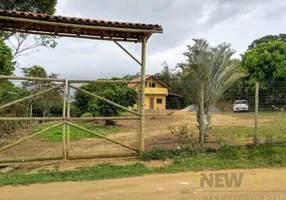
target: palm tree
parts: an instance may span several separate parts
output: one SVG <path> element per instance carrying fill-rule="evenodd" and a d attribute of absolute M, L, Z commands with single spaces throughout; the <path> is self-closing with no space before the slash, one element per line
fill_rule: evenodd
<path fill-rule="evenodd" d="M 197 119 L 200 137 L 200 143 L 203 145 L 211 129 L 211 115 L 210 110 L 228 88 L 240 78 L 247 76 L 248 75 L 239 69 L 239 60 L 231 59 L 231 57 L 235 52 L 229 45 L 224 43 L 219 45 L 216 47 L 211 47 L 207 41 L 203 39 L 194 39 L 195 44 L 191 46 L 187 46 L 188 51 L 183 54 L 187 59 L 184 63 L 180 63 L 176 66 L 182 69 L 180 73 L 182 82 L 184 83 L 187 94 L 194 105 L 197 112 Z"/>

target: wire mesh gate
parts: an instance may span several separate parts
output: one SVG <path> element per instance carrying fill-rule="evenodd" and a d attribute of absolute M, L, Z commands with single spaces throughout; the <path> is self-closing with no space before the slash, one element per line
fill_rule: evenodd
<path fill-rule="evenodd" d="M 74 80 L 38 78 L 30 77 L 22 77 L 0 76 L 0 91 L 3 97 L 9 96 L 6 102 L 4 97 L 0 102 L 0 108 L 1 112 L 0 119 L 0 140 L 0 162 L 36 161 L 41 160 L 72 159 L 83 158 L 137 156 L 139 147 L 138 134 L 140 115 L 140 110 L 138 112 L 120 105 L 96 94 L 87 91 L 75 85 L 76 84 L 96 83 L 101 84 L 109 84 L 128 83 L 131 81 L 111 81 L 107 80 L 99 81 Z M 82 93 L 90 97 L 101 100 L 124 111 L 124 116 L 116 117 L 84 117 L 75 116 L 72 112 L 72 97 L 75 91 Z M 114 121 L 131 120 L 135 123 L 134 130 L 130 130 L 123 132 L 102 126 L 99 122 L 103 120 L 116 120 Z M 61 110 L 53 111 L 48 115 L 38 116 L 34 116 L 35 104 L 37 109 L 42 106 L 44 110 L 49 110 L 60 102 Z M 24 94 L 17 99 L 10 98 L 13 94 L 18 92 L 19 88 L 24 89 Z M 11 112 L 10 108 L 16 106 L 23 108 L 24 112 Z M 15 129 L 13 133 L 16 139 L 9 140 L 11 133 L 10 129 Z M 14 90 L 17 89 L 14 93 L 8 90 Z M 19 81 L 17 84 L 12 81 Z M 11 87 L 7 89 L 7 84 Z M 50 100 L 55 97 L 54 101 Z"/>

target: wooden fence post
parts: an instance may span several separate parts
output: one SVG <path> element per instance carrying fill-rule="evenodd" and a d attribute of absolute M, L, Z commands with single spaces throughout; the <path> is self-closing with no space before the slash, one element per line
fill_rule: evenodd
<path fill-rule="evenodd" d="M 253 139 L 254 144 L 257 145 L 258 143 L 258 117 L 259 101 L 259 82 L 256 82 L 255 87 L 255 133 Z"/>
<path fill-rule="evenodd" d="M 142 49 L 141 68 L 141 76 L 140 95 L 140 112 L 139 131 L 139 151 L 141 157 L 145 148 L 145 107 L 144 109 L 145 100 L 144 102 L 145 96 L 145 74 L 146 56 L 146 37 L 145 35 L 142 39 Z"/>

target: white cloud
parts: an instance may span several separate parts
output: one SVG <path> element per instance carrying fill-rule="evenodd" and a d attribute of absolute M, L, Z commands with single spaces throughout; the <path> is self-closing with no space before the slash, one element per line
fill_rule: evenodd
<path fill-rule="evenodd" d="M 249 45 L 253 40 L 268 34 L 277 34 L 286 32 L 286 28 L 284 24 L 286 17 L 284 10 L 286 9 L 286 3 L 278 0 L 269 1 L 261 0 L 255 0 L 251 1 L 245 0 L 236 1 L 216 0 L 212 1 L 208 0 L 179 0 L 175 1 L 171 0 L 161 0 L 159 1 L 147 0 L 142 1 L 138 0 L 108 0 L 104 1 L 98 0 L 91 1 L 87 0 L 75 1 L 77 0 L 60 0 L 57 6 L 57 14 L 110 20 L 155 23 L 162 24 L 164 29 L 164 34 L 154 34 L 147 43 L 147 73 L 152 74 L 160 71 L 161 63 L 165 61 L 172 67 L 184 60 L 182 54 L 186 49 L 186 45 L 191 43 L 193 38 L 199 37 L 208 39 L 212 45 L 214 45 L 225 42 L 232 44 L 232 47 L 237 50 L 236 56 L 245 51 Z M 21 67 L 28 67 L 35 64 L 41 65 L 46 68 L 48 72 L 58 73 L 67 78 L 73 78 L 86 79 L 117 76 L 122 76 L 126 74 L 134 74 L 140 70 L 138 64 L 134 61 L 112 42 L 107 42 L 77 39 L 62 38 L 58 41 L 59 45 L 54 49 L 51 50 L 42 48 L 40 52 L 32 54 L 30 57 L 20 57 L 18 60 Z M 140 44 L 129 44 L 122 44 L 140 60 Z"/>

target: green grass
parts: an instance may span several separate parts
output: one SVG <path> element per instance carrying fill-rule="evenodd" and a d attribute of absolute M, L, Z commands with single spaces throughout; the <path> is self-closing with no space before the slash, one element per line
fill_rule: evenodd
<path fill-rule="evenodd" d="M 218 169 L 268 167 L 279 167 L 286 165 L 286 144 L 281 144 L 277 145 L 264 145 L 249 147 L 235 147 L 227 146 L 215 152 L 204 151 L 194 154 L 193 153 L 187 154 L 183 151 L 173 154 L 174 163 L 170 165 L 162 167 L 155 167 L 147 168 L 144 164 L 140 163 L 124 166 L 120 165 L 102 164 L 86 168 L 82 168 L 76 171 L 52 172 L 40 172 L 36 174 L 27 174 L 16 172 L 0 176 L 0 186 L 7 185 L 12 185 L 40 183 L 70 181 L 86 181 L 91 180 L 114 179 L 119 178 L 140 176 L 150 174 L 174 173 L 188 171 L 211 170 Z"/>
<path fill-rule="evenodd" d="M 95 124 L 87 123 L 81 122 L 83 123 L 76 123 L 79 125 L 96 132 L 97 133 L 102 135 L 106 135 L 112 132 L 115 132 L 119 130 L 119 128 L 114 126 L 104 126 L 100 124 Z M 40 138 L 51 141 L 57 142 L 61 142 L 62 140 L 62 135 L 63 127 L 59 126 L 45 133 L 41 134 Z M 78 129 L 73 127 L 70 127 L 70 140 L 77 140 L 83 138 L 96 138 L 97 136 Z M 57 123 L 58 122 L 47 122 L 37 126 L 37 127 L 32 130 L 32 134 L 42 130 L 47 128 Z"/>
<path fill-rule="evenodd" d="M 284 114 L 280 114 L 276 112 L 262 112 L 260 113 L 259 114 L 259 137 L 262 138 L 272 138 L 273 141 L 286 141 L 286 115 Z M 213 127 L 212 131 L 216 137 L 221 137 L 225 138 L 229 137 L 234 138 L 250 138 L 253 136 L 254 132 L 254 113 L 239 113 L 238 114 L 234 114 L 230 115 L 232 116 L 240 118 L 238 119 L 253 120 L 253 127 L 236 126 L 230 127 Z"/>

